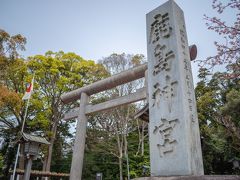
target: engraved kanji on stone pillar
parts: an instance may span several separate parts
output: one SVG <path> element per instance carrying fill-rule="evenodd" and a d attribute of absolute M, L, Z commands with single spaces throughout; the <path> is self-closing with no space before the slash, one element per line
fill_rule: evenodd
<path fill-rule="evenodd" d="M 151 176 L 198 175 L 203 175 L 203 168 L 199 130 L 194 93 L 190 59 L 188 48 L 188 44 L 183 12 L 173 0 L 169 0 L 161 6 L 147 14 L 147 40 L 148 62 L 148 88 L 149 110 L 149 132 L 150 150 Z"/>
<path fill-rule="evenodd" d="M 169 122 L 167 119 L 161 118 L 160 124 L 154 128 L 153 133 L 153 134 L 162 136 L 157 146 L 159 150 L 160 156 L 162 157 L 166 154 L 174 151 L 175 146 L 177 142 L 177 141 L 174 136 L 173 138 L 172 131 L 173 131 L 178 119 L 169 120 Z"/>
<path fill-rule="evenodd" d="M 162 71 L 169 71 L 171 66 L 171 58 L 174 58 L 174 54 L 172 50 L 168 50 L 166 46 L 167 45 L 163 45 L 157 44 L 154 50 L 155 59 L 155 63 L 154 68 L 153 75 L 156 75 Z"/>
<path fill-rule="evenodd" d="M 150 39 L 151 43 L 154 43 L 160 40 L 161 37 L 169 37 L 172 29 L 170 26 L 169 21 L 169 17 L 168 13 L 164 13 L 166 14 L 158 14 L 154 16 L 154 20 L 156 20 L 151 24 L 151 28 Z"/>
<path fill-rule="evenodd" d="M 167 105 L 168 105 L 168 109 L 169 113 L 171 113 L 172 107 L 173 99 L 176 95 L 177 93 L 176 91 L 178 82 L 176 81 L 170 81 L 170 77 L 168 76 L 166 76 L 166 85 L 162 87 L 160 85 L 157 81 L 156 85 L 155 83 L 153 88 L 154 90 L 152 96 L 153 102 L 152 106 L 158 105 L 157 106 L 159 109 L 160 105 L 160 101 L 166 101 Z"/>

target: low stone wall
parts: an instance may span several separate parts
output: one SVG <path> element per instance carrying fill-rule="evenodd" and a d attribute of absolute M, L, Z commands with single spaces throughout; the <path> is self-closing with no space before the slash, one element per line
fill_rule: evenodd
<path fill-rule="evenodd" d="M 163 177 L 146 177 L 136 178 L 132 180 L 240 180 L 240 176 L 236 175 L 205 175 L 201 176 L 179 176 Z"/>

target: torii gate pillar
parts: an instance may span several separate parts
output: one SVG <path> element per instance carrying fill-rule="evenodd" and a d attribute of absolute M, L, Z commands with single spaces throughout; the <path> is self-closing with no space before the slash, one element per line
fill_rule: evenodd
<path fill-rule="evenodd" d="M 74 145 L 72 161 L 70 175 L 70 180 L 81 180 L 82 174 L 83 160 L 84 156 L 85 142 L 86 132 L 87 122 L 87 118 L 85 112 L 86 106 L 88 102 L 88 95 L 85 93 L 81 93 L 80 103 L 80 107 L 79 114 L 77 120 L 77 124 L 75 141 Z"/>

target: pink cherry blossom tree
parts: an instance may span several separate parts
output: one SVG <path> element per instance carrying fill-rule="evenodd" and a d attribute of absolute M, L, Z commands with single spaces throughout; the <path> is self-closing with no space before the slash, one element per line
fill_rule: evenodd
<path fill-rule="evenodd" d="M 212 30 L 219 34 L 224 40 L 225 41 L 215 41 L 214 43 L 216 47 L 217 53 L 217 54 L 209 57 L 205 60 L 200 60 L 199 62 L 199 66 L 204 67 L 202 66 L 207 66 L 211 68 L 215 67 L 217 65 L 226 65 L 235 64 L 240 70 L 240 0 L 213 0 L 212 3 L 212 7 L 219 15 L 219 17 L 210 17 L 206 15 L 204 15 L 204 19 L 206 20 L 206 25 L 210 31 L 211 30 Z M 221 18 L 224 18 L 224 14 L 230 12 L 234 14 L 232 18 L 232 22 L 226 22 Z"/>

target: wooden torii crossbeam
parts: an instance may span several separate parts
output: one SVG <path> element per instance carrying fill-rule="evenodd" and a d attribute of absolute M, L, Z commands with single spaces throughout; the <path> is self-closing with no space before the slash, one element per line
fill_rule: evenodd
<path fill-rule="evenodd" d="M 83 158 L 84 156 L 85 140 L 87 123 L 87 119 L 86 115 L 88 115 L 91 113 L 103 111 L 123 105 L 143 100 L 147 98 L 147 87 L 138 90 L 134 93 L 104 102 L 95 105 L 89 104 L 89 96 L 115 87 L 138 79 L 145 77 L 146 71 L 148 68 L 146 63 L 107 78 L 83 87 L 64 94 L 60 97 L 63 103 L 69 103 L 80 99 L 80 107 L 76 108 L 72 111 L 68 113 L 66 113 L 64 119 L 66 120 L 70 119 L 77 118 L 77 122 L 76 135 L 74 146 L 73 153 L 70 176 L 70 180 L 80 180 L 82 175 Z M 190 59 L 193 60 L 196 58 L 197 53 L 197 49 L 196 45 L 191 45 L 193 46 L 189 46 Z"/>

